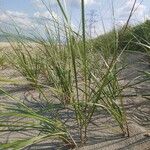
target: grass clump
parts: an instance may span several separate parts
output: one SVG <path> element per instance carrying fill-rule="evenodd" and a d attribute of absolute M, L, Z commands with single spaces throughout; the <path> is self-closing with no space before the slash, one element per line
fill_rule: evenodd
<path fill-rule="evenodd" d="M 6 58 L 3 53 L 0 57 L 0 67 L 4 68 L 3 67 L 5 66 L 6 62 Z"/>
<path fill-rule="evenodd" d="M 5 143 L 0 146 L 4 149 L 12 148 L 15 149 L 23 148 L 38 142 L 52 138 L 57 138 L 62 140 L 63 142 L 71 147 L 78 146 L 72 137 L 66 123 L 62 123 L 63 121 L 61 117 L 55 118 L 54 116 L 58 116 L 62 114 L 58 110 L 53 117 L 50 112 L 57 108 L 48 109 L 50 108 L 47 106 L 52 106 L 52 98 L 64 108 L 62 109 L 72 110 L 74 115 L 74 124 L 77 124 L 79 139 L 80 145 L 84 145 L 88 139 L 88 128 L 95 113 L 100 109 L 107 112 L 119 127 L 124 136 L 129 134 L 127 117 L 122 96 L 122 92 L 127 86 L 122 86 L 119 81 L 119 72 L 123 69 L 118 67 L 118 61 L 128 44 L 127 44 L 121 48 L 120 44 L 118 31 L 114 30 L 106 35 L 102 35 L 98 40 L 90 43 L 90 49 L 87 45 L 85 26 L 85 7 L 84 0 L 81 0 L 81 22 L 82 26 L 81 30 L 81 34 L 74 32 L 71 26 L 69 18 L 63 5 L 60 0 L 56 0 L 58 6 L 63 16 L 63 23 L 53 17 L 53 28 L 56 33 L 56 36 L 46 25 L 45 28 L 47 39 L 43 38 L 40 39 L 36 38 L 32 39 L 37 46 L 33 47 L 33 43 L 27 42 L 27 38 L 19 40 L 16 38 L 15 43 L 10 42 L 11 46 L 13 50 L 12 54 L 8 56 L 9 60 L 13 67 L 17 69 L 35 88 L 43 97 L 40 99 L 40 103 L 46 102 L 46 106 L 44 108 L 50 115 L 45 117 L 45 114 L 33 109 L 29 106 L 17 100 L 18 107 L 14 105 L 12 107 L 8 106 L 2 107 L 0 114 L 1 132 L 10 131 L 23 131 L 27 132 L 34 129 L 40 133 L 37 137 L 32 137 L 28 139 Z M 3 117 L 20 117 L 22 124 L 18 123 L 14 126 L 12 122 L 3 121 Z M 22 122 L 22 117 L 32 119 L 32 122 Z M 65 42 L 61 40 L 61 33 L 65 38 Z M 43 86 L 50 95 L 49 97 L 46 92 L 46 95 Z M 100 51 L 98 51 L 99 47 L 100 43 Z M 49 13 L 52 14 L 52 13 L 49 9 Z M 19 34 L 15 37 L 19 37 Z M 44 78 L 44 81 L 40 78 Z M 9 96 L 6 92 L 7 96 Z"/>
<path fill-rule="evenodd" d="M 8 105 L 4 104 L 1 108 L 0 113 L 0 132 L 6 133 L 8 131 L 14 133 L 23 132 L 27 133 L 34 132 L 34 136 L 31 136 L 27 138 L 22 138 L 15 140 L 15 139 L 9 143 L 3 144 L 1 142 L 0 148 L 5 150 L 10 149 L 22 149 L 34 144 L 34 143 L 38 143 L 49 139 L 57 139 L 61 140 L 67 145 L 70 147 L 75 147 L 76 145 L 68 132 L 64 125 L 59 118 L 54 118 L 56 119 L 47 116 L 41 115 L 38 110 L 33 109 L 29 107 L 15 98 L 6 93 L 7 96 L 12 99 L 15 103 L 15 105 Z M 2 89 L 1 92 L 5 92 Z"/>
<path fill-rule="evenodd" d="M 7 53 L 7 59 L 9 63 L 10 64 L 14 67 L 13 68 L 17 70 L 22 76 L 26 78 L 26 79 L 32 86 L 36 86 L 38 85 L 38 81 L 41 70 L 41 58 L 37 52 L 33 52 L 34 49 L 31 44 L 30 46 L 24 41 L 16 41 L 16 43 L 15 44 L 10 42 L 11 47 L 12 49 L 8 55 Z"/>

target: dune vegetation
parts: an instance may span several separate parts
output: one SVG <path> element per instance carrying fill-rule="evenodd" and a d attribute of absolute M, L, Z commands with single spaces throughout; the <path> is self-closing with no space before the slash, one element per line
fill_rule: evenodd
<path fill-rule="evenodd" d="M 9 44 L 9 53 L 8 48 L 1 46 L 0 63 L 1 70 L 8 68 L 14 70 L 20 78 L 9 78 L 0 75 L 0 94 L 1 98 L 0 113 L 0 132 L 5 133 L 10 132 L 15 134 L 23 132 L 24 136 L 19 136 L 13 139 L 8 139 L 7 142 L 0 142 L 0 149 L 5 150 L 11 149 L 16 150 L 26 148 L 40 142 L 56 140 L 60 141 L 66 149 L 71 149 L 83 146 L 88 143 L 89 131 L 89 127 L 94 124 L 93 119 L 98 116 L 101 118 L 101 114 L 107 114 L 108 118 L 114 123 L 116 132 L 121 134 L 124 137 L 130 137 L 129 123 L 129 118 L 124 99 L 124 92 L 131 87 L 149 80 L 150 76 L 149 71 L 139 71 L 141 74 L 133 78 L 131 81 L 125 82 L 120 74 L 127 66 L 121 62 L 123 54 L 127 51 L 131 51 L 143 53 L 149 58 L 150 52 L 150 21 L 148 20 L 141 24 L 134 26 L 128 25 L 128 21 L 122 28 L 117 29 L 115 28 L 109 32 L 96 38 L 91 39 L 87 36 L 85 24 L 85 7 L 84 0 L 81 0 L 81 28 L 79 32 L 73 30 L 69 20 L 69 16 L 60 0 L 56 0 L 63 17 L 63 23 L 56 19 L 53 15 L 50 9 L 46 8 L 53 17 L 53 32 L 48 28 L 45 24 L 46 38 L 33 37 L 22 35 L 16 27 L 16 34 L 11 33 L 1 30 Z M 26 93 L 23 97 L 18 97 L 7 90 L 8 84 L 19 87 L 27 85 Z M 108 130 L 114 128 L 108 122 Z M 24 135 L 31 132 L 35 133 L 29 136 Z M 61 35 L 66 40 L 62 42 Z M 29 95 L 29 101 L 26 95 Z M 54 35 L 52 32 L 58 33 Z"/>

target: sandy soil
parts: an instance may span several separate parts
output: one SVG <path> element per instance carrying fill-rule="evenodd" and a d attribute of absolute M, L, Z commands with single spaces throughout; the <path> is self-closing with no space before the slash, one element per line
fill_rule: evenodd
<path fill-rule="evenodd" d="M 145 82 L 124 91 L 124 101 L 128 119 L 130 133 L 130 137 L 123 137 L 118 127 L 115 123 L 105 111 L 99 110 L 99 112 L 95 113 L 94 117 L 91 122 L 88 131 L 88 140 L 87 145 L 77 149 L 82 150 L 146 150 L 150 149 L 150 89 L 150 81 Z M 36 97 L 40 95 L 33 89 L 24 81 L 23 84 L 18 85 L 14 84 L 3 84 L 3 82 L 0 83 L 0 87 L 26 103 L 32 107 L 40 109 L 42 105 L 46 105 L 37 101 L 32 102 L 31 93 Z M 124 70 L 120 75 L 120 77 L 125 79 L 121 81 L 123 85 L 124 84 L 129 81 L 133 79 L 135 76 L 140 75 L 139 69 L 146 70 L 150 70 L 149 64 L 139 63 L 139 61 L 137 60 L 146 59 L 144 55 L 126 54 L 124 60 L 129 63 L 129 67 Z M 64 123 L 67 119 L 67 124 L 74 138 L 78 141 L 78 136 L 75 134 L 77 130 L 77 126 L 74 122 L 74 116 L 73 112 L 66 110 L 58 110 L 61 112 Z M 60 141 L 55 140 L 53 141 L 51 140 L 40 143 L 28 148 L 28 149 L 35 150 L 65 149 Z M 6 77 L 9 79 L 15 79 L 23 81 L 24 80 L 17 72 L 10 68 L 6 68 L 4 69 L 0 69 L 0 77 Z M 20 138 L 24 137 L 28 137 L 32 135 L 36 136 L 39 133 L 31 133 L 33 132 L 25 134 L 21 133 L 14 134 L 10 133 L 0 134 L 0 142 L 6 141 L 9 139 L 14 139 L 20 137 Z M 0 100 L 1 104 L 11 102 L 9 98 L 0 93 Z"/>

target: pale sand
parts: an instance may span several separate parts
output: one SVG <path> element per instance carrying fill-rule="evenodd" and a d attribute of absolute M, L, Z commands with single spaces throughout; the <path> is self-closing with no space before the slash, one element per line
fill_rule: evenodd
<path fill-rule="evenodd" d="M 150 96 L 143 96 L 145 92 L 149 95 L 150 91 L 149 81 L 136 86 L 133 90 L 129 89 L 125 91 L 125 95 L 124 100 L 125 105 L 129 122 L 130 137 L 128 138 L 122 136 L 120 131 L 118 127 L 114 121 L 110 117 L 106 112 L 99 110 L 94 116 L 88 130 L 88 141 L 86 146 L 79 148 L 79 150 L 146 150 L 150 149 L 150 136 L 149 138 L 150 130 L 150 100 L 143 97 L 150 97 Z M 28 84 L 20 85 L 8 84 L 4 84 L 0 83 L 0 87 L 3 87 L 7 91 L 13 95 L 26 102 L 26 98 L 28 99 L 27 104 L 34 108 L 40 108 L 41 104 L 40 102 L 33 102 L 29 94 L 29 97 L 25 97 L 25 93 L 31 92 L 35 97 L 38 97 L 38 93 L 31 88 Z M 27 149 L 35 150 L 68 149 L 62 146 L 62 142 L 55 140 L 54 141 L 50 140 L 51 141 L 46 141 L 33 146 Z M 60 110 L 60 112 L 64 121 L 68 119 L 68 123 L 69 129 L 75 139 L 78 140 L 78 136 L 75 134 L 77 130 L 77 126 L 74 122 L 74 117 L 73 112 L 66 110 Z M 16 139 L 19 137 L 21 138 L 26 137 L 35 136 L 39 133 L 31 132 L 26 134 L 22 133 L 15 133 L 17 134 L 10 133 L 0 134 L 0 142 L 8 141 L 6 140 L 11 139 Z M 18 79 L 22 80 L 22 77 L 15 71 L 9 68 L 3 69 L 5 70 L 0 69 L 0 77 L 6 77 L 10 79 Z M 139 64 L 131 67 L 120 75 L 128 78 L 128 80 L 132 79 L 137 73 Z M 6 103 L 10 103 L 11 101 L 3 95 L 0 95 L 1 104 Z M 149 70 L 149 67 L 141 64 L 140 69 Z M 127 79 L 122 82 L 125 83 Z M 132 74 L 127 77 L 130 73 Z M 44 103 L 41 105 L 45 105 Z M 6 47 L 5 43 L 4 44 Z"/>

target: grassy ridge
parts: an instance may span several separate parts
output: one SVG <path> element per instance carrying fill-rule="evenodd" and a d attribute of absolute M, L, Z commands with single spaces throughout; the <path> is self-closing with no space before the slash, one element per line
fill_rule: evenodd
<path fill-rule="evenodd" d="M 145 22 L 135 26 L 128 26 L 128 27 L 124 33 L 122 35 L 122 30 L 123 32 L 124 28 L 118 29 L 119 43 L 119 47 L 118 51 L 120 51 L 126 47 L 127 50 L 132 51 L 139 51 L 144 52 L 149 48 L 143 47 L 144 46 L 137 44 L 140 42 L 144 44 L 148 44 L 149 41 L 150 43 L 150 20 L 146 20 Z M 109 32 L 96 38 L 97 39 L 93 39 L 94 47 L 97 50 L 103 51 L 103 49 L 109 49 L 108 53 L 113 53 L 113 51 L 115 48 L 115 31 L 113 30 Z"/>

